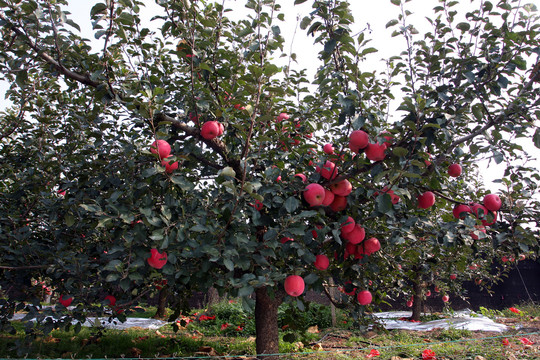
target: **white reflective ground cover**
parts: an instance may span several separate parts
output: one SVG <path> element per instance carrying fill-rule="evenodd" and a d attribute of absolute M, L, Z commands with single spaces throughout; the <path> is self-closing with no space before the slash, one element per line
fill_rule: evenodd
<path fill-rule="evenodd" d="M 473 312 L 469 310 L 462 310 L 449 315 L 448 318 L 417 323 L 398 319 L 403 318 L 407 318 L 411 316 L 411 312 L 382 312 L 373 314 L 386 329 L 400 329 L 422 331 L 429 331 L 435 329 L 451 329 L 449 328 L 478 331 L 503 332 L 507 330 L 507 326 L 495 322 L 491 319 L 482 315 Z M 154 319 L 142 318 L 129 318 L 123 323 L 117 320 L 109 322 L 107 318 L 98 319 L 103 327 L 115 329 L 125 329 L 134 327 L 145 328 L 153 330 L 158 329 L 169 322 Z M 96 318 L 87 318 L 87 321 L 82 325 L 87 326 L 95 326 Z M 15 314 L 12 320 L 21 320 L 26 314 Z"/>

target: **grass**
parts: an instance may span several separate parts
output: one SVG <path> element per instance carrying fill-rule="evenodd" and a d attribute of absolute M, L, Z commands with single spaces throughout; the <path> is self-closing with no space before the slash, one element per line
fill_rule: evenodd
<path fill-rule="evenodd" d="M 106 330 L 95 328 L 83 328 L 80 332 L 55 330 L 46 336 L 38 334 L 33 342 L 17 349 L 16 344 L 23 343 L 27 337 L 21 323 L 15 322 L 16 335 L 0 333 L 0 357 L 63 358 L 109 358 L 206 356 L 213 355 L 255 355 L 253 315 L 243 309 L 239 303 L 226 301 L 214 305 L 209 309 L 199 309 L 185 317 L 176 333 L 173 325 L 163 326 L 159 331 L 133 328 L 126 330 Z M 540 337 L 533 338 L 537 345 L 526 347 L 520 341 L 521 336 L 511 337 L 518 332 L 512 329 L 504 336 L 508 337 L 509 345 L 503 345 L 501 337 L 485 339 L 489 334 L 453 329 L 444 330 L 438 329 L 428 332 L 398 330 L 363 333 L 352 329 L 349 324 L 344 324 L 345 314 L 340 313 L 339 328 L 331 328 L 329 308 L 319 305 L 309 306 L 305 312 L 298 313 L 296 309 L 285 306 L 279 309 L 280 343 L 280 352 L 292 354 L 279 357 L 285 359 L 345 359 L 365 358 L 373 348 L 381 353 L 375 359 L 389 359 L 394 355 L 402 358 L 421 359 L 423 350 L 430 349 L 434 351 L 438 359 L 474 359 L 477 355 L 496 360 L 507 360 L 509 350 L 519 359 L 536 359 Z M 523 323 L 539 320 L 540 306 L 536 304 L 522 304 L 515 307 L 520 312 L 514 312 L 508 309 L 500 311 L 484 309 L 485 316 L 510 318 Z M 136 312 L 133 316 L 152 317 L 157 309 L 149 307 L 143 312 Z M 315 351 L 318 342 L 323 345 L 322 351 L 310 354 L 305 353 Z M 319 333 L 305 331 L 315 325 L 320 329 Z"/>

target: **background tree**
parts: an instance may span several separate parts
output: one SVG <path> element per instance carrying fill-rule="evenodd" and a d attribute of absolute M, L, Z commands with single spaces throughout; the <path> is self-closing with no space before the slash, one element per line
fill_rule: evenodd
<path fill-rule="evenodd" d="M 76 32 L 77 26 L 62 9 L 64 0 L 16 1 L 1 1 L 2 47 L 0 51 L 3 79 L 12 83 L 7 95 L 14 105 L 2 114 L 2 209 L 0 217 L 2 224 L 2 327 L 22 301 L 37 298 L 11 291 L 16 283 L 19 289 L 41 276 L 49 276 L 58 292 L 72 296 L 77 307 L 67 313 L 82 321 L 87 307 L 112 308 L 119 317 L 164 279 L 174 295 L 213 287 L 241 298 L 245 306 L 255 306 L 258 354 L 278 353 L 277 307 L 285 300 L 303 308 L 302 300 L 285 294 L 283 283 L 290 275 L 299 275 L 310 290 L 325 291 L 332 279 L 346 290 L 370 291 L 377 303 L 389 296 L 387 278 L 414 278 L 423 264 L 402 250 L 425 236 L 433 246 L 423 250 L 422 259 L 440 264 L 452 260 L 458 269 L 471 253 L 493 256 L 468 247 L 473 230 L 484 248 L 488 238 L 494 247 L 512 251 L 537 251 L 538 221 L 538 201 L 529 195 L 536 190 L 537 169 L 510 165 L 503 181 L 508 187 L 496 222 L 483 237 L 474 227 L 483 221 L 472 216 L 457 223 L 451 214 L 454 205 L 481 201 L 486 190 L 448 177 L 446 168 L 452 163 L 471 164 L 487 156 L 497 163 L 528 157 L 516 138 L 531 138 L 539 148 L 537 73 L 531 70 L 539 60 L 536 7 L 512 1 L 482 2 L 459 23 L 453 2 L 440 1 L 434 12 L 433 29 L 418 40 L 414 26 L 407 23 L 408 9 L 398 0 L 402 15 L 387 24 L 407 41 L 407 51 L 388 60 L 387 75 L 365 70 L 362 62 L 377 49 L 369 47 L 365 32 L 352 34 L 353 19 L 345 1 L 313 1 L 313 12 L 300 23 L 322 48 L 315 84 L 318 90 L 310 90 L 304 72 L 277 66 L 273 58 L 283 51 L 284 40 L 278 23 L 286 18 L 274 0 L 246 0 L 249 16 L 238 21 L 229 20 L 223 4 L 203 1 L 191 2 L 158 1 L 163 11 L 155 16 L 156 29 L 141 23 L 142 1 L 112 0 L 94 5 L 91 12 L 96 37 L 104 44 L 97 52 Z M 341 228 L 350 218 L 381 245 L 354 237 Z M 307 183 L 325 186 L 328 206 L 315 203 L 306 190 Z M 418 208 L 418 196 L 430 190 L 435 196 L 435 204 Z M 330 265 L 325 271 L 314 267 L 317 255 L 328 256 Z M 370 306 L 363 296 L 356 305 L 358 320 Z M 350 142 L 353 131 L 358 135 L 370 145 Z M 399 90 L 402 99 L 397 110 L 390 105 Z M 119 300 L 114 306 L 104 297 L 109 292 Z M 397 265 L 401 261 L 410 273 L 403 274 Z M 170 145 L 170 155 L 157 152 Z M 151 146 L 158 140 L 167 140 L 157 148 Z M 404 282 L 397 289 L 408 293 Z"/>

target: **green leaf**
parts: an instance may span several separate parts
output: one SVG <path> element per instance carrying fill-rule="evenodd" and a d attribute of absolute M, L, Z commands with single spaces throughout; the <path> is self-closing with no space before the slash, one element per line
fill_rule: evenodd
<path fill-rule="evenodd" d="M 187 180 L 186 178 L 180 175 L 174 175 L 176 176 L 172 176 L 171 180 L 174 184 L 179 185 L 180 188 L 184 191 L 192 191 L 195 187 L 195 185 Z"/>
<path fill-rule="evenodd" d="M 466 32 L 470 30 L 470 24 L 467 22 L 461 22 L 456 25 L 456 28 L 462 31 L 462 32 Z"/>
<path fill-rule="evenodd" d="M 97 4 L 93 6 L 90 12 L 90 15 L 93 16 L 99 13 L 101 13 L 107 10 L 107 5 L 103 3 L 97 3 Z"/>
<path fill-rule="evenodd" d="M 533 140 L 534 146 L 540 149 L 540 128 L 537 128 L 533 136 Z"/>
<path fill-rule="evenodd" d="M 483 119 L 483 109 L 484 111 L 482 104 L 476 103 L 478 104 L 474 104 L 471 109 L 474 116 L 478 121 L 482 121 Z"/>
<path fill-rule="evenodd" d="M 385 214 L 390 212 L 393 208 L 393 206 L 390 195 L 386 193 L 379 195 L 376 199 L 376 210 L 380 212 Z"/>
<path fill-rule="evenodd" d="M 294 5 L 302 4 L 303 3 L 307 1 L 308 0 L 295 0 Z"/>
<path fill-rule="evenodd" d="M 307 16 L 305 16 L 302 20 L 300 24 L 300 28 L 303 30 L 304 30 L 308 27 L 312 20 L 311 17 Z"/>
<path fill-rule="evenodd" d="M 284 206 L 288 213 L 293 213 L 300 205 L 300 201 L 295 197 L 290 197 L 285 201 Z"/>
<path fill-rule="evenodd" d="M 228 259 L 224 259 L 223 261 L 224 265 L 229 271 L 233 271 L 234 269 L 234 264 L 232 260 Z"/>
<path fill-rule="evenodd" d="M 386 26 L 384 27 L 388 28 L 392 26 L 394 26 L 398 24 L 399 22 L 399 21 L 395 19 L 390 21 L 386 24 Z"/>
<path fill-rule="evenodd" d="M 401 5 L 401 1 L 399 0 L 391 0 L 391 3 L 397 6 L 400 6 Z"/>
<path fill-rule="evenodd" d="M 239 289 L 238 294 L 239 297 L 243 297 L 251 295 L 254 291 L 254 289 L 253 287 L 248 285 L 248 286 L 243 287 Z"/>
<path fill-rule="evenodd" d="M 337 40 L 335 39 L 331 39 L 325 43 L 324 48 L 324 52 L 328 53 L 329 54 L 333 53 L 334 50 L 337 45 Z"/>
<path fill-rule="evenodd" d="M 407 155 L 408 154 L 408 150 L 402 147 L 395 147 L 397 148 L 393 148 L 392 153 L 393 151 L 393 154 L 399 157 L 403 157 Z"/>

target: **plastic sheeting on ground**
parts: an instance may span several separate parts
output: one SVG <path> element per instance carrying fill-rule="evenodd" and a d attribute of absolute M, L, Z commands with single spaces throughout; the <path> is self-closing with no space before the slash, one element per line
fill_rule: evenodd
<path fill-rule="evenodd" d="M 503 332 L 508 330 L 507 326 L 495 322 L 491 319 L 468 310 L 462 310 L 455 313 L 450 317 L 443 319 L 417 323 L 398 319 L 403 318 L 407 318 L 411 316 L 412 312 L 382 312 L 373 314 L 386 329 L 400 329 L 422 331 L 429 331 L 435 329 L 447 329 L 451 328 L 478 331 Z M 142 318 L 129 318 L 123 323 L 117 320 L 109 322 L 107 318 L 99 318 L 101 325 L 107 328 L 118 329 L 124 329 L 136 327 L 155 330 L 169 323 L 161 320 Z M 96 318 L 88 318 L 83 326 L 95 326 Z M 21 320 L 26 314 L 15 314 L 13 320 Z"/>
<path fill-rule="evenodd" d="M 462 310 L 456 312 L 447 318 L 443 319 L 424 322 L 414 322 L 398 319 L 411 317 L 412 312 L 382 312 L 373 314 L 386 329 L 400 329 L 422 331 L 429 331 L 435 329 L 459 329 L 477 331 L 503 332 L 508 330 L 506 325 L 497 323 L 491 319 L 480 314 L 477 314 L 469 310 Z"/>
<path fill-rule="evenodd" d="M 83 325 L 87 327 L 98 326 L 95 321 L 99 321 L 102 327 L 113 329 L 125 329 L 132 328 L 136 327 L 146 329 L 155 330 L 169 323 L 161 320 L 154 319 L 144 318 L 128 318 L 123 323 L 116 319 L 110 322 L 109 322 L 107 317 L 99 318 L 92 317 L 88 317 Z M 20 320 L 26 316 L 26 314 L 14 314 L 13 320 Z"/>

